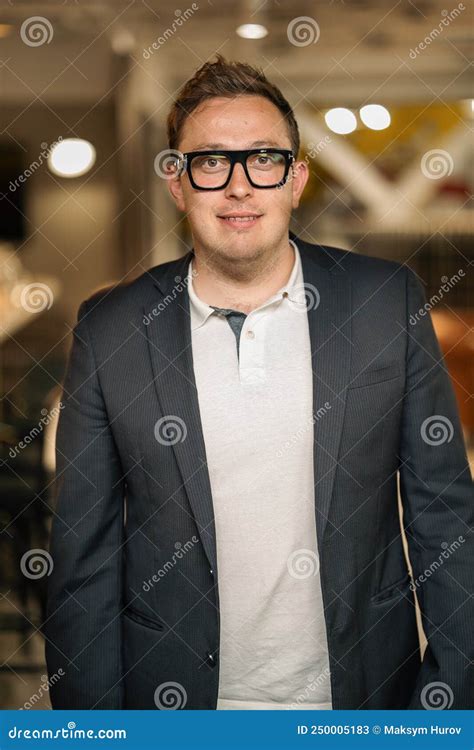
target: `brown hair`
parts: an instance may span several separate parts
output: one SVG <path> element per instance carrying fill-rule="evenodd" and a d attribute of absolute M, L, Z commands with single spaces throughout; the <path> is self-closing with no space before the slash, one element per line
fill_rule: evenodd
<path fill-rule="evenodd" d="M 253 95 L 265 97 L 269 100 L 279 109 L 286 121 L 294 155 L 298 156 L 300 141 L 298 126 L 292 108 L 277 87 L 268 81 L 263 71 L 242 62 L 227 61 L 222 55 L 216 54 L 216 62 L 207 62 L 198 69 L 192 78 L 188 79 L 179 92 L 167 119 L 167 130 L 169 149 L 177 149 L 185 120 L 203 101 L 216 97 L 232 98 L 239 95 Z"/>

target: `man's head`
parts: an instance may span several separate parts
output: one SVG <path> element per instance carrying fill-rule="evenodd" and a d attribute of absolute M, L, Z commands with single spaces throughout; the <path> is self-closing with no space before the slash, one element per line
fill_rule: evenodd
<path fill-rule="evenodd" d="M 217 61 L 204 64 L 182 88 L 167 119 L 169 148 L 184 153 L 198 151 L 241 150 L 268 147 L 292 151 L 296 161 L 299 150 L 299 137 L 298 128 L 292 109 L 277 87 L 270 83 L 262 72 L 244 63 L 226 61 L 221 55 L 217 55 Z M 215 190 L 199 190 L 193 187 L 187 171 L 168 183 L 169 189 L 179 209 L 187 214 L 193 236 L 195 248 L 209 256 L 215 254 L 221 259 L 238 262 L 263 257 L 269 257 L 269 253 L 287 245 L 289 224 L 292 210 L 297 207 L 308 176 L 307 163 L 294 161 L 289 170 L 286 182 L 280 187 L 263 189 L 250 185 L 242 163 L 235 163 L 228 186 Z M 253 221 L 238 224 L 222 217 L 230 214 L 251 215 L 258 217 Z M 210 171 L 221 166 L 214 160 L 204 165 Z M 257 168 L 269 161 L 263 156 Z M 260 184 L 260 172 L 255 181 Z"/>

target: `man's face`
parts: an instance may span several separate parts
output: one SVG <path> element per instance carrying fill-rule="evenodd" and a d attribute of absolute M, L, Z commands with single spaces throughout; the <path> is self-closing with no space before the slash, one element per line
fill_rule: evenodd
<path fill-rule="evenodd" d="M 297 207 L 308 176 L 307 164 L 298 161 L 290 170 L 289 181 L 280 189 L 261 189 L 252 187 L 247 179 L 242 164 L 236 164 L 229 184 L 224 189 L 213 191 L 200 191 L 193 188 L 186 173 L 168 182 L 168 187 L 179 209 L 187 214 L 196 247 L 229 259 L 246 259 L 267 253 L 287 242 L 291 210 Z M 291 143 L 285 120 L 277 107 L 264 97 L 243 95 L 232 99 L 217 97 L 204 102 L 186 119 L 178 149 L 183 152 L 216 149 L 237 150 L 264 147 L 291 149 Z M 240 224 L 220 218 L 233 212 L 258 216 L 255 221 Z"/>

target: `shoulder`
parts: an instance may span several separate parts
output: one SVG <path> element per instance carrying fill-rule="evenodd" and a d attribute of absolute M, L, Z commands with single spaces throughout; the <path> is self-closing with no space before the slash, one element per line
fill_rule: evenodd
<path fill-rule="evenodd" d="M 369 255 L 363 252 L 363 248 L 357 251 L 344 249 L 334 246 L 323 244 L 313 244 L 296 238 L 301 251 L 318 256 L 321 263 L 330 271 L 336 271 L 339 269 L 355 276 L 360 275 L 364 275 L 387 276 L 395 274 L 400 274 L 405 276 L 407 269 L 405 264 L 392 260 Z"/>
<path fill-rule="evenodd" d="M 97 290 L 83 301 L 79 306 L 77 316 L 78 322 L 87 319 L 87 325 L 101 328 L 106 327 L 110 330 L 111 326 L 118 328 L 121 324 L 141 319 L 143 306 L 147 306 L 157 293 L 157 282 L 176 271 L 182 262 L 182 258 L 163 263 L 146 270 L 133 280 L 106 286 Z"/>
<path fill-rule="evenodd" d="M 328 245 L 298 242 L 301 254 L 313 260 L 305 265 L 309 272 L 308 278 L 311 278 L 315 261 L 318 267 L 323 267 L 330 277 L 349 282 L 346 287 L 351 296 L 353 315 L 373 326 L 384 325 L 384 321 L 406 321 L 407 307 L 409 302 L 410 290 L 413 286 L 420 288 L 420 283 L 414 273 L 406 264 Z M 322 278 L 318 272 L 314 272 L 314 279 Z"/>
<path fill-rule="evenodd" d="M 405 299 L 408 280 L 415 275 L 406 264 L 396 261 L 364 254 L 363 249 L 357 252 L 325 244 L 313 244 L 294 238 L 297 242 L 301 253 L 316 262 L 331 274 L 347 276 L 357 296 L 362 296 L 385 290 L 394 290 L 397 297 Z"/>

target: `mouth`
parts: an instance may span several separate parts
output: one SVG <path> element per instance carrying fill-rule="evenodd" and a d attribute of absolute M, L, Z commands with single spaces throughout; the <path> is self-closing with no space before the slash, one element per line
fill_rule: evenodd
<path fill-rule="evenodd" d="M 228 226 L 240 229 L 248 229 L 256 225 L 260 219 L 261 215 L 250 213 L 230 213 L 225 215 L 221 215 L 217 217 L 219 220 Z"/>

